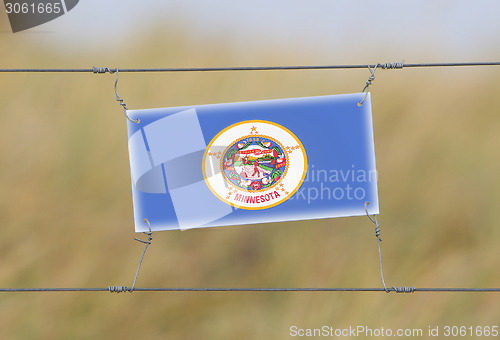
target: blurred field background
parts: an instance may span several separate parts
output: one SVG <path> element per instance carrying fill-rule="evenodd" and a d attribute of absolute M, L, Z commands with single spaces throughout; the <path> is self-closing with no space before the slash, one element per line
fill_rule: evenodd
<path fill-rule="evenodd" d="M 133 240 L 134 234 L 125 118 L 114 98 L 114 76 L 86 74 L 0 74 L 0 228 L 0 287 L 106 287 L 110 285 L 131 285 L 143 246 Z M 380 200 L 385 280 L 389 286 L 444 287 L 500 287 L 498 208 L 500 204 L 499 160 L 500 130 L 500 103 L 498 99 L 500 68 L 467 68 L 378 70 L 371 90 Z M 131 294 L 89 293 L 0 293 L 0 339 L 287 339 L 290 326 L 313 328 L 328 325 L 339 328 L 362 325 L 374 328 L 423 328 L 440 325 L 481 326 L 500 324 L 499 293 L 418 293 L 403 295 L 375 293 L 136 293 Z M 380 287 L 377 247 L 372 224 L 366 217 L 347 218 L 155 233 L 139 275 L 137 287 Z M 149 35 L 131 45 L 126 44 L 97 53 L 91 49 L 65 54 L 37 42 L 38 34 L 13 37 L 11 33 L 0 34 L 0 67 L 146 67 L 325 64 L 335 63 L 319 50 L 316 54 L 291 45 L 288 49 L 270 47 L 247 57 L 224 40 L 193 44 L 194 33 L 184 29 L 178 23 L 153 26 Z M 369 74 L 367 70 L 344 71 L 293 71 L 154 74 L 120 74 L 119 93 L 131 109 L 336 94 L 360 92 Z M 390 51 L 386 56 L 381 45 L 380 50 L 354 60 L 335 60 L 339 63 L 398 61 Z M 0 16 L 1 29 L 8 30 L 6 18 Z M 434 60 L 404 60 L 409 63 Z"/>

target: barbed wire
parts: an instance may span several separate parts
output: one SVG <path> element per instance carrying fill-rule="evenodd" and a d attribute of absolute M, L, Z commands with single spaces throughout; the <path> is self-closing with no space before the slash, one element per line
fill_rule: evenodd
<path fill-rule="evenodd" d="M 112 293 L 133 292 L 383 292 L 387 292 L 385 288 L 178 288 L 174 287 L 162 288 L 140 288 L 136 287 L 132 289 L 124 286 L 110 286 L 106 288 L 0 288 L 0 293 L 27 292 L 114 292 Z M 438 292 L 465 292 L 476 293 L 493 292 L 500 293 L 500 288 L 427 288 L 405 287 L 398 287 L 401 289 L 389 290 L 398 293 L 412 293 L 419 292 L 423 293 Z"/>
<path fill-rule="evenodd" d="M 205 72 L 228 71 L 256 71 L 279 70 L 317 70 L 340 69 L 362 69 L 378 67 L 384 69 L 418 68 L 431 67 L 456 67 L 479 66 L 500 66 L 500 62 L 459 62 L 437 63 L 410 63 L 398 62 L 396 63 L 357 64 L 331 65 L 308 65 L 286 66 L 247 66 L 225 67 L 189 67 L 167 68 L 127 68 L 105 67 L 81 68 L 9 68 L 0 69 L 0 72 L 7 73 L 52 73 L 96 73 L 101 74 L 105 73 L 124 72 Z"/>
<path fill-rule="evenodd" d="M 380 234 L 378 223 L 367 215 L 376 225 L 376 235 L 378 240 L 380 267 L 383 288 L 193 288 L 141 288 L 135 287 L 138 273 L 147 248 L 151 240 L 151 229 L 148 234 L 148 241 L 136 240 L 146 243 L 134 280 L 132 288 L 125 286 L 109 286 L 105 288 L 0 288 L 0 293 L 35 292 L 109 292 L 113 293 L 132 292 L 250 292 L 360 292 L 411 293 L 420 292 L 424 293 L 437 292 L 500 292 L 500 288 L 444 288 L 386 287 L 383 276 L 380 248 Z M 374 72 L 376 68 L 387 69 L 418 68 L 433 67 L 456 67 L 479 66 L 500 66 L 500 62 L 468 62 L 446 63 L 408 63 L 403 62 L 392 63 L 362 64 L 340 65 L 312 65 L 290 66 L 254 66 L 232 67 L 192 67 L 170 68 L 115 68 L 104 67 L 82 68 L 24 68 L 0 69 L 0 73 L 90 73 L 99 74 L 125 72 L 206 72 L 229 71 L 257 71 L 280 70 L 322 70 L 345 69 L 369 69 L 372 73 L 363 91 L 364 93 L 374 78 Z M 117 77 L 115 84 L 116 90 Z"/>

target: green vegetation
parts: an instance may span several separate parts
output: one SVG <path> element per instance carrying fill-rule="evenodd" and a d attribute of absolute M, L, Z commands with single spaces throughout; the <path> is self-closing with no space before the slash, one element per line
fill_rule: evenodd
<path fill-rule="evenodd" d="M 231 171 L 228 175 L 230 179 L 237 180 L 239 179 L 239 176 L 236 174 L 232 172 Z"/>
<path fill-rule="evenodd" d="M 251 145 L 251 142 L 246 142 L 243 147 L 242 147 L 238 150 L 243 150 L 247 148 Z"/>
<path fill-rule="evenodd" d="M 265 170 L 270 172 L 274 170 L 274 168 L 263 164 L 259 164 L 259 168 L 260 167 Z"/>
<path fill-rule="evenodd" d="M 262 142 L 258 141 L 259 142 L 255 142 L 261 147 L 266 149 L 270 149 L 268 147 L 264 146 L 264 144 Z"/>
<path fill-rule="evenodd" d="M 235 155 L 238 151 L 239 150 L 233 149 L 232 149 L 228 151 L 226 156 L 227 158 L 228 159 L 229 159 Z"/>
<path fill-rule="evenodd" d="M 274 181 L 279 175 L 280 177 L 282 173 L 281 170 L 276 170 L 271 176 L 271 180 Z"/>
<path fill-rule="evenodd" d="M 280 150 L 277 146 L 273 146 L 272 149 L 276 151 L 277 155 L 281 155 L 282 154 Z"/>
<path fill-rule="evenodd" d="M 271 160 L 275 159 L 272 155 L 268 154 L 265 155 L 260 158 L 260 160 L 264 160 L 268 161 L 266 160 Z"/>

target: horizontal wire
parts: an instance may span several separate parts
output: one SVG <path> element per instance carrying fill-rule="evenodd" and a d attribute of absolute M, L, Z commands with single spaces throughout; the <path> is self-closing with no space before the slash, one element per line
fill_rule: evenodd
<path fill-rule="evenodd" d="M 121 72 L 201 72 L 226 71 L 255 71 L 278 70 L 314 70 L 337 69 L 358 69 L 373 68 L 379 64 L 383 69 L 402 68 L 440 67 L 484 66 L 500 66 L 500 62 L 458 62 L 456 63 L 412 63 L 414 64 L 398 63 L 398 67 L 391 67 L 388 65 L 396 65 L 391 63 L 368 64 L 340 65 L 313 65 L 291 66 L 255 66 L 233 67 L 194 67 L 172 68 L 86 68 L 82 69 L 60 68 L 45 69 L 39 68 L 26 68 L 0 69 L 0 72 L 21 73 L 87 73 L 104 73 L 108 72 L 113 73 L 117 70 Z"/>
<path fill-rule="evenodd" d="M 404 63 L 398 63 L 343 65 L 314 65 L 292 66 L 267 66 L 245 67 L 219 67 L 165 68 L 98 68 L 94 67 L 89 69 L 63 69 L 59 68 L 49 69 L 0 69 L 2 73 L 95 73 L 136 72 L 186 72 L 243 71 L 288 70 L 360 69 L 378 67 L 385 69 L 419 68 L 428 67 L 453 67 L 476 66 L 500 66 L 500 62 L 471 62 L 449 63 L 420 63 L 408 64 Z M 400 287 L 387 290 L 383 288 L 134 288 L 130 289 L 124 286 L 110 287 L 104 288 L 0 288 L 0 293 L 5 292 L 121 292 L 141 291 L 146 292 L 387 292 L 405 293 L 422 292 L 500 292 L 500 288 L 428 288 Z"/>
<path fill-rule="evenodd" d="M 132 291 L 153 292 L 386 292 L 385 288 L 136 288 Z M 0 288 L 0 292 L 74 292 L 131 292 L 129 288 L 125 287 L 121 287 L 122 289 L 118 291 L 111 289 L 115 287 L 109 287 L 105 288 Z M 405 293 L 422 292 L 500 292 L 500 288 L 413 288 L 411 292 Z M 403 291 L 392 291 L 400 293 Z"/>

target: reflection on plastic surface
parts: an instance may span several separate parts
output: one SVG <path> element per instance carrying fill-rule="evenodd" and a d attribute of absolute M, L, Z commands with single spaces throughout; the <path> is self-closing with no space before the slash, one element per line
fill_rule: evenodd
<path fill-rule="evenodd" d="M 127 111 L 132 119 L 140 118 L 140 124 L 128 123 L 129 148 L 136 233 L 145 231 L 144 218 L 149 220 L 153 230 L 170 230 L 348 216 L 365 215 L 364 202 L 369 201 L 369 214 L 378 214 L 378 199 L 370 97 L 359 107 L 358 102 L 364 98 L 364 93 L 355 94 L 181 107 Z"/>

